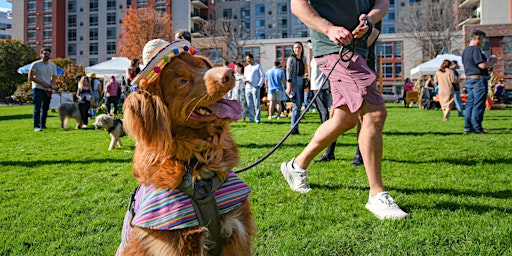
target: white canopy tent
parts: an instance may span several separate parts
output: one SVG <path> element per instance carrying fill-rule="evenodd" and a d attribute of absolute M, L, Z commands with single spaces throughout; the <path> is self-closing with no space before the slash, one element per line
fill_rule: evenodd
<path fill-rule="evenodd" d="M 455 60 L 457 61 L 459 65 L 459 69 L 457 69 L 457 70 L 462 78 L 464 71 L 462 63 L 462 60 L 460 56 L 449 54 L 442 54 L 431 60 L 423 63 L 410 70 L 411 75 L 410 73 L 411 78 L 418 78 L 420 74 L 423 75 L 434 75 L 436 72 L 440 67 L 444 59 L 445 60 L 446 59 L 451 61 Z"/>
<path fill-rule="evenodd" d="M 110 81 L 110 76 L 115 75 L 117 81 L 122 81 L 122 77 L 126 76 L 126 70 L 131 64 L 131 60 L 125 57 L 112 57 L 112 59 L 97 64 L 86 68 L 85 69 L 86 74 L 95 73 L 98 78 L 103 77 L 106 82 Z"/>

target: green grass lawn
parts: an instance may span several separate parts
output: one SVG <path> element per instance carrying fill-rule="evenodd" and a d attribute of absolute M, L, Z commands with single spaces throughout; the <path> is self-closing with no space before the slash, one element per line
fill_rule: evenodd
<path fill-rule="evenodd" d="M 280 163 L 294 157 L 305 147 L 319 123 L 318 113 L 308 113 L 300 126 L 301 135 L 290 136 L 282 147 L 261 164 L 239 175 L 252 189 L 251 202 L 259 230 L 254 245 L 254 255 L 512 255 L 512 109 L 486 111 L 483 125 L 490 133 L 485 135 L 463 134 L 463 120 L 453 111 L 450 121 L 442 122 L 442 111 L 428 111 L 417 109 L 405 109 L 400 104 L 389 104 L 384 134 L 383 179 L 387 188 L 400 206 L 412 216 L 407 220 L 381 221 L 364 208 L 369 190 L 364 168 L 350 166 L 356 145 L 355 131 L 351 131 L 339 138 L 335 162 L 311 164 L 309 182 L 313 190 L 305 195 L 291 191 L 279 170 Z M 131 173 L 131 161 L 135 143 L 130 137 L 124 137 L 124 148 L 107 151 L 110 139 L 106 131 L 86 130 L 61 131 L 57 113 L 50 113 L 47 130 L 34 134 L 32 127 L 32 106 L 0 107 L 0 255 L 113 255 L 120 241 L 122 224 L 130 194 L 137 184 Z M 289 119 L 268 122 L 265 112 L 262 124 L 233 123 L 232 132 L 240 148 L 241 160 L 240 168 L 249 165 L 268 152 L 289 130 Z"/>

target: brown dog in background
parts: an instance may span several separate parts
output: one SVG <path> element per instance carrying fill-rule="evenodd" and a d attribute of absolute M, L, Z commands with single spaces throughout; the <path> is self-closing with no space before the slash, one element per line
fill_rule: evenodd
<path fill-rule="evenodd" d="M 229 172 L 239 163 L 238 148 L 230 134 L 228 123 L 240 118 L 241 109 L 238 103 L 222 98 L 234 85 L 233 71 L 223 67 L 212 68 L 211 64 L 206 58 L 191 55 L 187 52 L 172 57 L 158 75 L 158 79 L 147 84 L 139 84 L 138 91 L 130 94 L 123 105 L 124 126 L 128 134 L 134 138 L 137 143 L 133 159 L 133 173 L 139 184 L 149 184 L 157 190 L 165 190 L 170 193 L 179 189 L 188 169 L 193 184 L 213 176 L 217 176 L 223 179 L 235 174 Z M 129 228 L 129 237 L 125 239 L 118 250 L 118 254 L 125 255 L 212 255 L 208 248 L 210 234 L 208 228 L 200 225 L 176 230 L 168 230 L 154 229 L 132 225 L 137 216 L 129 211 L 123 229 Z M 243 200 L 236 208 L 220 216 L 220 250 L 216 255 L 252 255 L 252 241 L 257 229 L 248 200 Z M 134 205 L 141 204 L 135 200 Z"/>

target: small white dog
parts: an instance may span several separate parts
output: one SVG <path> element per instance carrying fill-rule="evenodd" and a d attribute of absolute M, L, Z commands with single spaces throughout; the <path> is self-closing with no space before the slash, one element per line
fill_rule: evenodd
<path fill-rule="evenodd" d="M 109 133 L 111 137 L 111 141 L 108 150 L 112 150 L 115 146 L 116 144 L 120 147 L 122 147 L 122 141 L 121 137 L 125 136 L 126 134 L 123 128 L 123 126 L 122 119 L 115 119 L 106 114 L 102 114 L 98 116 L 97 115 L 94 125 L 95 129 L 103 129 L 109 132 Z"/>

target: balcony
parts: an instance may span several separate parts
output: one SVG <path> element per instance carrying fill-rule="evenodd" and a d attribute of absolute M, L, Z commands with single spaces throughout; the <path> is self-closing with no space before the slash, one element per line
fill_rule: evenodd
<path fill-rule="evenodd" d="M 480 3 L 480 0 L 464 0 L 459 4 L 459 8 L 470 8 L 474 7 Z"/>
<path fill-rule="evenodd" d="M 201 9 L 208 8 L 207 4 L 207 0 L 192 0 L 191 3 L 194 6 Z"/>
<path fill-rule="evenodd" d="M 206 22 L 207 21 L 207 17 L 204 15 L 203 15 L 199 12 L 192 12 L 191 15 L 191 20 L 198 23 Z"/>
<path fill-rule="evenodd" d="M 471 24 L 480 24 L 481 18 L 479 17 L 471 17 L 459 23 L 458 26 L 461 26 Z"/>

